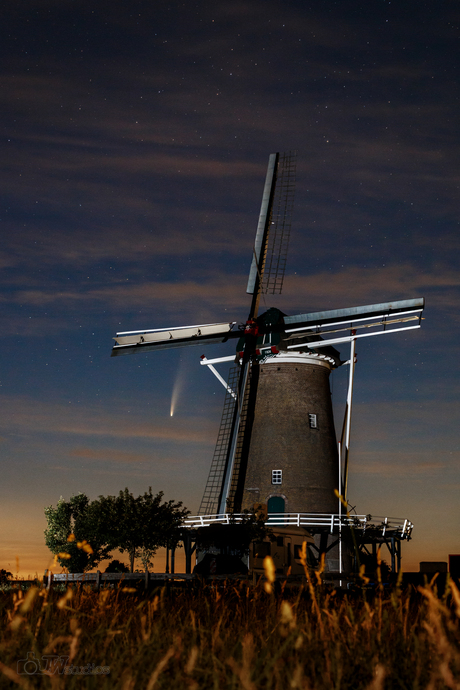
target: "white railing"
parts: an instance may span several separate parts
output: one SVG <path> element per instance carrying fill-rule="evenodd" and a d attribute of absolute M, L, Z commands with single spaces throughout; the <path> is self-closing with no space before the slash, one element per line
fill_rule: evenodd
<path fill-rule="evenodd" d="M 314 531 L 319 527 L 321 531 L 327 527 L 331 533 L 337 532 L 340 526 L 344 528 L 351 527 L 361 532 L 375 530 L 380 532 L 382 536 L 390 535 L 409 540 L 413 527 L 413 523 L 406 519 L 364 515 L 341 516 L 337 514 L 321 513 L 273 513 L 268 515 L 264 524 L 270 527 L 281 526 L 286 527 L 291 526 L 309 528 Z M 248 514 L 216 514 L 214 515 L 190 516 L 184 520 L 184 527 L 194 528 L 204 527 L 216 524 L 233 524 L 241 522 L 248 518 Z"/>

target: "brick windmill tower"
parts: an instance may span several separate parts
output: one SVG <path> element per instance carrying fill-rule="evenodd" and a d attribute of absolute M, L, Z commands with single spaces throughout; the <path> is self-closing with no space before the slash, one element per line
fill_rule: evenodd
<path fill-rule="evenodd" d="M 289 515 L 333 516 L 341 511 L 336 492 L 346 497 L 355 347 L 356 339 L 420 327 L 424 299 L 413 299 L 289 316 L 272 307 L 259 315 L 260 294 L 281 293 L 283 283 L 290 229 L 290 216 L 293 204 L 295 176 L 295 155 L 290 152 L 284 155 L 270 154 L 247 289 L 252 298 L 247 321 L 241 325 L 231 322 L 117 333 L 111 356 L 124 355 L 175 347 L 212 344 L 236 339 L 236 355 L 210 359 L 202 357 L 201 362 L 213 371 L 226 388 L 226 398 L 215 452 L 199 513 L 203 516 L 237 513 L 263 505 L 270 516 L 277 516 L 285 525 Z M 331 371 L 345 364 L 350 366 L 349 387 L 341 440 L 337 444 L 329 382 Z M 216 363 L 235 361 L 227 383 L 214 368 Z M 350 344 L 350 356 L 344 362 L 334 345 Z M 328 549 L 325 535 L 323 551 Z"/>

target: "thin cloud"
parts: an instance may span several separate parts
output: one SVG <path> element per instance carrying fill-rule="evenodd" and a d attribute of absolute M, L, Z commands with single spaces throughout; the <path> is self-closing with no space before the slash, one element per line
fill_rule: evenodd
<path fill-rule="evenodd" d="M 160 467 L 169 468 L 178 465 L 184 466 L 184 463 L 187 464 L 187 459 L 182 456 L 175 457 L 171 456 L 165 457 L 159 457 L 157 453 L 134 452 L 124 451 L 112 447 L 108 447 L 103 449 L 96 449 L 89 447 L 77 447 L 68 452 L 68 456 L 87 460 L 132 465 L 154 463 L 157 470 Z"/>
<path fill-rule="evenodd" d="M 419 271 L 415 265 L 407 264 L 393 264 L 380 269 L 351 266 L 337 272 L 329 271 L 306 276 L 290 276 L 286 281 L 282 302 L 286 304 L 298 303 L 300 295 L 308 296 L 309 305 L 318 305 L 326 299 L 340 296 L 340 306 L 351 306 L 362 303 L 364 299 L 371 300 L 376 303 L 424 295 L 425 290 L 459 288 L 460 278 L 455 270 L 435 272 Z M 444 295 L 434 295 L 432 304 L 444 302 Z"/>
<path fill-rule="evenodd" d="M 456 468 L 460 459 L 460 453 L 451 454 L 440 452 L 433 457 L 433 453 L 421 452 L 397 452 L 385 453 L 377 451 L 372 451 L 368 453 L 360 452 L 353 454 L 350 459 L 350 475 L 356 477 L 363 475 L 376 475 L 389 478 L 410 476 L 415 477 L 422 475 L 427 482 L 427 476 L 438 477 L 447 472 Z"/>
<path fill-rule="evenodd" d="M 212 321 L 219 320 L 238 320 L 249 304 L 245 290 L 247 275 L 229 275 L 203 270 L 199 279 L 168 282 L 146 282 L 126 281 L 92 289 L 78 290 L 43 289 L 17 290 L 10 298 L 10 303 L 40 307 L 52 306 L 56 309 L 71 308 L 83 307 L 94 312 L 102 308 L 121 313 L 135 309 L 145 309 L 146 304 L 155 305 L 155 312 L 177 313 L 177 318 L 196 318 L 193 314 L 207 315 Z M 452 312 L 455 318 L 460 282 L 458 272 L 449 269 L 433 272 L 419 270 L 415 264 L 406 263 L 389 265 L 379 269 L 351 266 L 335 272 L 331 271 L 318 272 L 308 275 L 287 275 L 282 296 L 263 299 L 267 306 L 276 306 L 287 313 L 304 312 L 327 308 L 349 307 L 357 304 L 376 303 L 422 296 L 427 297 L 429 306 Z M 34 324 L 22 321 L 21 329 L 34 330 Z M 41 315 L 36 324 L 46 323 L 46 317 Z M 66 323 L 70 328 L 76 324 Z M 35 331 L 40 332 L 40 328 L 36 326 Z M 51 329 L 54 323 L 50 320 Z"/>
<path fill-rule="evenodd" d="M 43 307 L 54 305 L 71 307 L 78 304 L 84 306 L 93 304 L 92 311 L 100 309 L 101 303 L 115 310 L 130 310 L 145 306 L 146 304 L 155 305 L 155 310 L 166 309 L 174 309 L 175 305 L 184 308 L 187 303 L 196 305 L 197 301 L 203 305 L 215 305 L 230 307 L 236 311 L 240 306 L 244 306 L 247 301 L 238 288 L 228 284 L 211 282 L 203 284 L 192 281 L 187 281 L 176 283 L 154 283 L 131 285 L 117 285 L 84 292 L 68 291 L 27 290 L 18 292 L 13 300 L 15 304 Z M 19 330 L 26 328 L 30 333 L 35 327 L 18 317 L 9 324 L 9 333 L 16 332 L 16 323 Z M 42 326 L 47 322 L 46 318 L 40 315 L 37 319 L 40 325 L 36 327 L 38 335 Z M 73 327 L 68 322 L 67 327 Z M 5 335 L 5 329 L 1 332 Z"/>
<path fill-rule="evenodd" d="M 41 402 L 39 407 L 34 399 L 26 398 L 2 397 L 3 411 L 1 426 L 10 433 L 56 434 L 85 437 L 89 436 L 110 438 L 168 441 L 180 444 L 212 444 L 213 426 L 206 418 L 190 418 L 172 421 L 152 418 L 141 420 L 137 411 L 134 419 L 130 417 L 130 411 L 122 409 L 114 411 L 86 406 L 70 405 Z"/>

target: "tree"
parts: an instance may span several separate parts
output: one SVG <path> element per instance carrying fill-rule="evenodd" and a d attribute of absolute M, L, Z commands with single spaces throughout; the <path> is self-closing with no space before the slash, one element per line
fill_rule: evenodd
<path fill-rule="evenodd" d="M 123 553 L 128 552 L 131 573 L 134 569 L 134 562 L 136 558 L 141 558 L 145 569 L 151 565 L 151 560 L 159 547 L 168 546 L 173 549 L 181 539 L 179 529 L 189 511 L 182 507 L 183 503 L 171 501 L 162 503 L 163 491 L 153 495 L 151 486 L 147 492 L 136 498 L 128 491 L 128 487 L 117 496 L 100 497 L 101 513 L 106 516 L 108 528 L 108 542 L 113 549 L 117 548 Z"/>
<path fill-rule="evenodd" d="M 176 547 L 181 537 L 179 529 L 189 511 L 173 501 L 162 502 L 163 492 L 153 495 L 151 490 L 136 498 L 126 489 L 117 496 L 101 496 L 96 500 L 91 502 L 86 495 L 81 493 L 67 501 L 61 497 L 56 508 L 51 506 L 44 509 L 48 525 L 45 531 L 45 542 L 57 559 L 60 565 L 72 573 L 84 572 L 97 566 L 100 561 L 109 557 L 112 550 L 118 549 L 129 554 L 130 571 L 133 572 L 135 558 L 141 558 L 145 569 L 151 565 L 152 559 L 158 548 L 163 546 Z"/>
<path fill-rule="evenodd" d="M 8 582 L 9 578 L 12 578 L 13 576 L 11 572 L 6 570 L 7 569 L 0 569 L 0 583 L 3 584 Z"/>
<path fill-rule="evenodd" d="M 108 544 L 104 522 L 98 501 L 91 502 L 85 494 L 80 493 L 66 501 L 61 497 L 56 507 L 50 506 L 44 509 L 48 527 L 45 531 L 45 543 L 57 559 L 58 563 L 72 573 L 82 573 L 95 567 L 102 560 L 109 556 L 111 548 Z"/>

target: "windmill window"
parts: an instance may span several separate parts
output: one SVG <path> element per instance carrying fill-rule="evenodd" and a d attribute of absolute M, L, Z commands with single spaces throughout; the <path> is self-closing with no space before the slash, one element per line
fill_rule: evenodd
<path fill-rule="evenodd" d="M 309 419 L 309 424 L 310 428 L 314 429 L 318 428 L 317 421 L 317 415 L 315 414 L 311 414 L 311 413 L 308 415 Z"/>
<path fill-rule="evenodd" d="M 272 484 L 275 485 L 281 485 L 282 483 L 282 470 L 272 470 Z"/>

